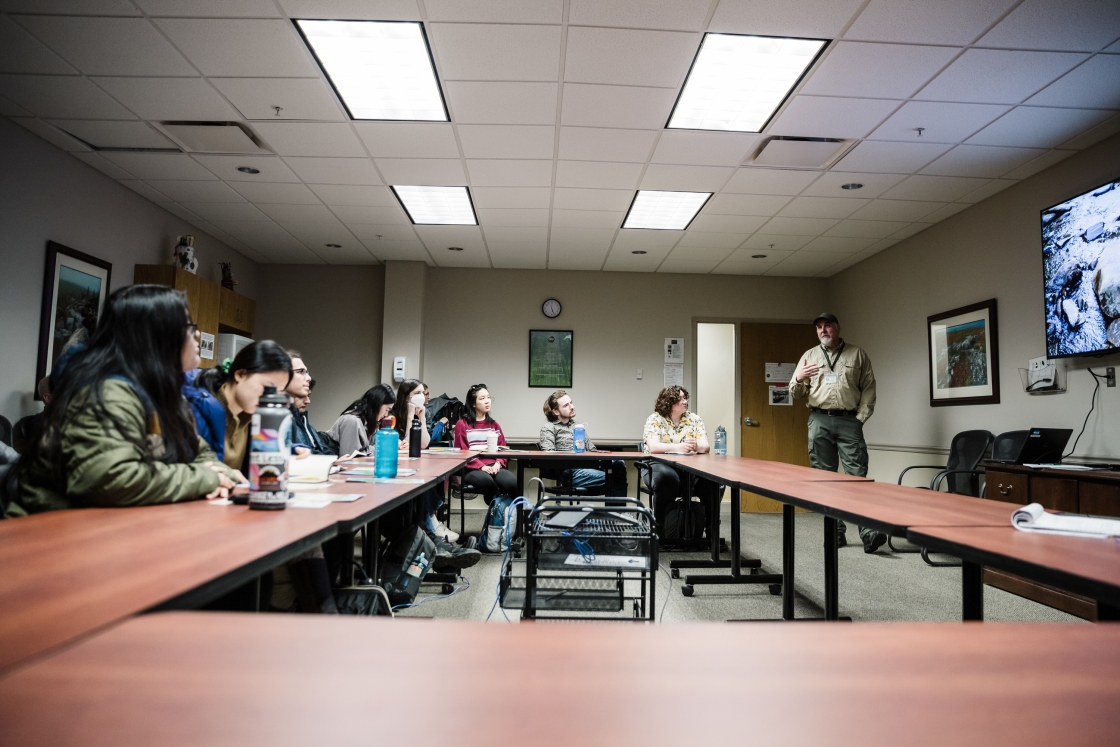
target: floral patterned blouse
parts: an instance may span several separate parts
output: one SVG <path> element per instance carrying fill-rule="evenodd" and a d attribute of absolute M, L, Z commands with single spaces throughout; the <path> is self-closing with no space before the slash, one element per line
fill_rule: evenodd
<path fill-rule="evenodd" d="M 644 426 L 642 451 L 649 453 L 647 442 L 652 438 L 661 443 L 680 443 L 687 438 L 701 439 L 706 437 L 706 431 L 703 421 L 696 413 L 686 412 L 682 415 L 678 426 L 673 426 L 672 421 L 655 412 L 649 416 Z"/>

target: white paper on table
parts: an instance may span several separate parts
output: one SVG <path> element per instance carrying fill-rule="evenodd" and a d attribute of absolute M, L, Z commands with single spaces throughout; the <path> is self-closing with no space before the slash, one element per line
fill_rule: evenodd
<path fill-rule="evenodd" d="M 792 406 L 793 399 L 787 386 L 784 385 L 778 386 L 768 386 L 768 400 L 770 405 L 777 406 Z"/>
<path fill-rule="evenodd" d="M 302 483 L 311 483 L 326 482 L 332 466 L 337 457 L 330 455 L 309 455 L 300 459 L 293 459 L 289 460 L 288 477 L 289 482 Z"/>
<path fill-rule="evenodd" d="M 290 492 L 290 500 L 298 500 L 320 502 L 352 502 L 363 497 L 363 494 L 320 494 L 297 492 Z"/>
<path fill-rule="evenodd" d="M 643 556 L 596 555 L 586 556 L 576 553 L 571 553 L 565 560 L 565 565 L 580 566 L 620 568 L 638 570 L 646 570 L 648 566 L 648 558 Z"/>
<path fill-rule="evenodd" d="M 770 383 L 787 383 L 791 381 L 796 368 L 796 363 L 765 363 L 765 380 Z"/>
<path fill-rule="evenodd" d="M 1022 531 L 1058 534 L 1087 537 L 1105 537 L 1120 536 L 1120 519 L 1101 518 L 1075 514 L 1059 513 L 1048 513 L 1039 503 L 1033 503 L 1013 511 L 1011 519 L 1012 526 Z"/>
<path fill-rule="evenodd" d="M 664 381 L 663 386 L 683 386 L 684 382 L 683 369 L 683 364 L 670 364 L 668 363 L 664 365 L 664 371 L 663 375 Z"/>
<path fill-rule="evenodd" d="M 684 363 L 684 338 L 665 338 L 665 352 L 664 363 Z"/>
<path fill-rule="evenodd" d="M 332 501 L 325 496 L 309 495 L 291 494 L 287 502 L 287 506 L 293 508 L 323 508 L 329 505 Z"/>
<path fill-rule="evenodd" d="M 1092 471 L 1100 468 L 1088 465 L 1069 464 L 1025 464 L 1022 466 L 1039 469 L 1053 469 L 1071 471 Z"/>

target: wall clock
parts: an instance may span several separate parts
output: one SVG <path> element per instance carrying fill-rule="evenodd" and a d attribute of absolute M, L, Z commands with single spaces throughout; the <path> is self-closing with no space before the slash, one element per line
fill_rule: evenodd
<path fill-rule="evenodd" d="M 551 319 L 558 317 L 561 312 L 561 305 L 559 301 L 555 299 L 547 299 L 542 306 L 542 311 L 545 316 Z"/>

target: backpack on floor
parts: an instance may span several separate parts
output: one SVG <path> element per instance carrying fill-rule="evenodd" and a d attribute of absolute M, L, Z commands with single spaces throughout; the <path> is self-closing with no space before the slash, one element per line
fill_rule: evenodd
<path fill-rule="evenodd" d="M 336 605 L 339 614 L 361 616 L 393 616 L 391 605 L 387 592 L 380 586 L 376 586 L 360 563 L 354 560 L 353 565 L 355 570 L 360 578 L 359 582 L 353 586 L 337 587 L 333 590 Z"/>
<path fill-rule="evenodd" d="M 482 530 L 479 535 L 477 549 L 483 552 L 494 553 L 505 553 L 516 536 L 517 522 L 517 511 L 511 508 L 515 498 L 505 496 L 495 496 L 488 507 L 485 517 Z M 507 521 L 509 525 L 509 531 L 507 536 L 506 529 Z"/>
<path fill-rule="evenodd" d="M 665 516 L 663 540 L 675 540 L 698 539 L 702 538 L 707 522 L 706 511 L 703 503 L 693 501 L 689 507 L 689 513 L 686 521 L 684 501 L 678 499 L 673 501 Z"/>
<path fill-rule="evenodd" d="M 435 544 L 419 526 L 411 525 L 403 529 L 387 547 L 381 565 L 381 585 L 387 594 L 393 607 L 410 603 L 415 599 L 423 579 L 427 575 L 436 553 Z"/>

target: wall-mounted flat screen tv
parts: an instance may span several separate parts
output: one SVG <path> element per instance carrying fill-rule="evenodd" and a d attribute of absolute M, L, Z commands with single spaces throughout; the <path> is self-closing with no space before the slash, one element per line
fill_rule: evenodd
<path fill-rule="evenodd" d="M 1120 180 L 1115 180 L 1041 211 L 1042 247 L 1043 252 L 1047 351 L 1050 358 L 1120 351 Z"/>

